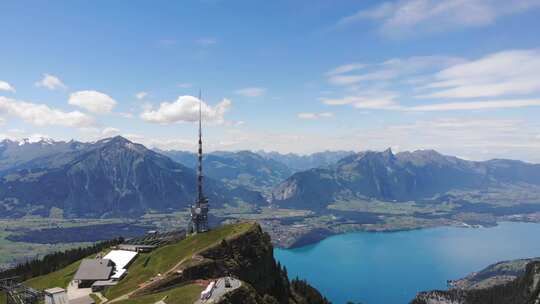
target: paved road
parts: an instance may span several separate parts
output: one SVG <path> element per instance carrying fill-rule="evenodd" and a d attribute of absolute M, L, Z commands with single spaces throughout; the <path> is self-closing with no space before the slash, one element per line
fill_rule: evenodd
<path fill-rule="evenodd" d="M 67 289 L 67 296 L 69 300 L 80 299 L 78 298 L 88 297 L 91 292 L 92 294 L 92 292 L 91 288 L 78 288 L 78 286 L 76 282 L 75 281 L 71 281 L 68 286 Z"/>
<path fill-rule="evenodd" d="M 242 283 L 241 281 L 233 278 L 230 278 L 231 287 L 227 288 L 225 286 L 225 278 L 221 278 L 217 280 L 216 286 L 213 291 L 211 296 L 208 300 L 202 301 L 203 300 L 198 300 L 194 303 L 197 304 L 209 304 L 217 302 L 221 297 L 227 293 L 232 291 L 240 287 Z"/>

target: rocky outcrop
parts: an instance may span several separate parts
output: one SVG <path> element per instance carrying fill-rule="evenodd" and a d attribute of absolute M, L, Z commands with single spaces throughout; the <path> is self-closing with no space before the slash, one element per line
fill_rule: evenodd
<path fill-rule="evenodd" d="M 527 264 L 525 273 L 513 281 L 508 283 L 481 289 L 453 289 L 446 291 L 432 291 L 419 293 L 410 304 L 536 304 L 540 303 L 540 262 L 535 261 Z"/>

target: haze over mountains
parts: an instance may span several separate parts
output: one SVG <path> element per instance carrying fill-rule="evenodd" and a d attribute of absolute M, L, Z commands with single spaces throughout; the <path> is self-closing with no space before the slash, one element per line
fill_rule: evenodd
<path fill-rule="evenodd" d="M 245 186 L 253 190 L 264 191 L 269 191 L 275 186 L 290 176 L 294 172 L 291 168 L 280 162 L 270 158 L 266 158 L 256 153 L 249 151 L 241 151 L 237 152 L 215 152 L 204 155 L 203 164 L 204 173 L 208 176 L 233 186 Z M 174 160 L 187 166 L 194 169 L 197 161 L 197 154 L 183 151 L 159 151 Z"/>
<path fill-rule="evenodd" d="M 503 192 L 519 190 L 536 193 L 540 190 L 540 165 L 511 160 L 469 161 L 427 150 L 397 153 L 387 150 L 382 152 L 323 152 L 307 156 L 288 154 L 243 151 L 237 152 L 214 152 L 206 155 L 204 161 L 206 179 L 205 190 L 214 207 L 241 202 L 262 206 L 271 204 L 286 208 L 324 211 L 332 202 L 377 201 L 397 202 L 436 199 L 457 191 L 480 191 L 488 189 L 499 189 Z M 91 143 L 71 142 L 58 142 L 47 140 L 17 142 L 6 140 L 0 142 L 0 217 L 15 217 L 30 214 L 47 216 L 54 210 L 62 210 L 64 216 L 98 217 L 107 216 L 137 216 L 149 211 L 167 211 L 185 209 L 194 198 L 195 188 L 195 153 L 179 151 L 153 151 L 120 136 Z M 515 203 L 529 203 L 526 199 Z"/>
<path fill-rule="evenodd" d="M 327 207 L 330 203 L 338 201 L 373 200 L 399 202 L 431 199 L 454 190 L 482 190 L 490 188 L 503 188 L 511 185 L 537 191 L 540 184 L 540 165 L 530 164 L 519 161 L 507 160 L 493 160 L 480 162 L 468 161 L 450 156 L 446 156 L 432 150 L 423 150 L 412 152 L 403 152 L 395 154 L 389 149 L 383 152 L 368 151 L 351 155 L 340 160 L 335 165 L 325 168 L 317 168 L 297 173 L 275 188 L 273 195 L 274 203 L 284 207 L 289 206 L 319 210 Z"/>
<path fill-rule="evenodd" d="M 0 182 L 0 214 L 4 216 L 18 216 L 26 214 L 36 214 L 48 216 L 52 208 L 62 209 L 65 216 L 82 216 L 87 217 L 139 215 L 151 210 L 167 211 L 185 208 L 195 199 L 195 171 L 174 161 L 139 144 L 133 143 L 122 137 L 117 137 L 102 140 L 92 144 L 60 143 L 35 143 L 14 148 L 12 144 L 4 142 L 2 146 L 2 159 L 13 159 L 12 152 L 38 156 L 25 162 L 17 157 L 13 167 L 4 166 Z M 218 181 L 207 179 L 205 186 L 206 195 L 211 199 L 214 206 L 220 206 L 226 202 L 233 202 L 239 199 L 245 199 L 256 204 L 265 202 L 259 193 L 240 188 L 230 188 Z"/>

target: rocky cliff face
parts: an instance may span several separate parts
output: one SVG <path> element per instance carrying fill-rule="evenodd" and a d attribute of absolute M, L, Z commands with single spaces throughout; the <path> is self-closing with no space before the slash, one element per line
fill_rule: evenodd
<path fill-rule="evenodd" d="M 453 289 L 446 291 L 432 291 L 419 293 L 410 304 L 535 304 L 540 303 L 540 262 L 535 261 L 527 264 L 525 273 L 516 279 L 508 283 L 480 289 Z"/>
<path fill-rule="evenodd" d="M 291 284 L 288 279 L 286 271 L 276 262 L 273 256 L 273 249 L 269 235 L 263 232 L 259 224 L 253 224 L 252 228 L 240 235 L 230 239 L 224 239 L 219 243 L 199 253 L 183 265 L 181 270 L 167 278 L 138 291 L 138 294 L 152 293 L 189 282 L 205 279 L 213 279 L 230 275 L 234 276 L 244 282 L 243 287 L 236 290 L 222 299 L 220 303 L 244 303 L 269 304 L 273 303 L 320 304 L 329 304 L 313 287 L 306 288 L 307 284 Z"/>

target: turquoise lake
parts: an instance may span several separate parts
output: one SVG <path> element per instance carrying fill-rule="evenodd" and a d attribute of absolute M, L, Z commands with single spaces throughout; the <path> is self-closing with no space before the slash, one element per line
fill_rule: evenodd
<path fill-rule="evenodd" d="M 366 304 L 398 304 L 407 303 L 420 291 L 435 289 L 446 289 L 446 281 L 463 277 L 471 272 L 480 270 L 490 264 L 503 260 L 540 256 L 540 224 L 526 223 L 500 223 L 498 227 L 486 228 L 463 228 L 445 227 L 412 231 L 375 233 L 365 232 L 351 233 L 333 236 L 313 245 L 288 250 L 276 248 L 275 255 L 278 260 L 287 267 L 290 279 L 296 276 L 306 279 L 335 304 L 343 304 L 350 301 Z"/>

